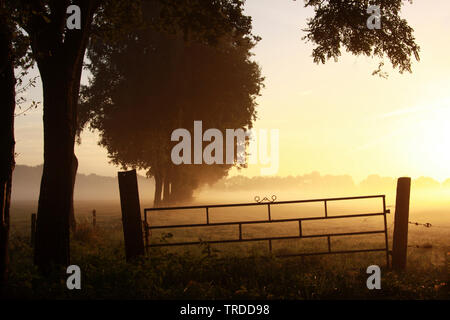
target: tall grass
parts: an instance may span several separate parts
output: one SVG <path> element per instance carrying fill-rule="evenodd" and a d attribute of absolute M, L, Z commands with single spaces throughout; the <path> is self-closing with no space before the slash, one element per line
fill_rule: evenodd
<path fill-rule="evenodd" d="M 56 270 L 53 278 L 43 278 L 32 264 L 32 249 L 29 244 L 29 238 L 16 233 L 11 236 L 11 268 L 9 284 L 5 292 L 5 298 L 60 299 L 296 299 L 449 299 L 448 270 L 446 264 L 436 265 L 430 264 L 425 255 L 410 255 L 407 272 L 397 273 L 382 268 L 382 290 L 368 290 L 366 286 L 367 275 L 366 270 L 367 266 L 378 261 L 382 267 L 383 254 L 363 254 L 297 258 L 277 258 L 256 247 L 248 249 L 245 255 L 231 250 L 211 250 L 205 245 L 189 250 L 172 250 L 156 249 L 149 251 L 148 256 L 131 263 L 126 264 L 120 225 L 102 226 L 94 230 L 88 221 L 80 221 L 76 232 L 72 236 L 71 249 L 72 263 L 80 266 L 82 274 L 82 290 L 68 290 L 64 281 L 59 276 L 65 270 Z"/>

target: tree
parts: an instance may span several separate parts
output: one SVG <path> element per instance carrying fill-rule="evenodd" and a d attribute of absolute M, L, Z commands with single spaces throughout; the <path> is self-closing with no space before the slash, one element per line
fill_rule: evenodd
<path fill-rule="evenodd" d="M 234 30 L 214 41 L 214 46 L 201 36 L 196 35 L 197 41 L 184 42 L 182 33 L 168 35 L 150 27 L 130 34 L 123 41 L 112 47 L 109 42 L 100 41 L 94 42 L 87 53 L 90 60 L 89 68 L 93 76 L 88 87 L 83 89 L 80 117 L 82 125 L 90 120 L 90 128 L 100 131 L 100 145 L 105 147 L 112 162 L 125 168 L 130 167 L 144 169 L 155 178 L 155 205 L 190 200 L 193 191 L 202 183 L 211 183 L 225 175 L 232 164 L 208 165 L 174 165 L 171 161 L 171 132 L 178 128 L 188 128 L 193 133 L 192 125 L 195 120 L 202 120 L 205 128 L 218 128 L 224 133 L 227 128 L 250 128 L 256 116 L 255 99 L 259 94 L 263 82 L 258 65 L 252 61 L 250 51 L 259 39 L 249 34 L 242 35 Z"/>
<path fill-rule="evenodd" d="M 0 289 L 5 283 L 7 278 L 9 257 L 8 254 L 8 245 L 10 222 L 10 207 L 12 183 L 12 176 L 15 165 L 15 152 L 14 121 L 16 105 L 26 102 L 26 98 L 20 97 L 16 102 L 16 91 L 15 87 L 22 84 L 22 79 L 26 74 L 26 70 L 32 65 L 30 57 L 27 51 L 28 45 L 26 40 L 17 28 L 11 17 L 11 9 L 4 0 L 0 0 L 0 101 L 1 105 L 0 112 L 0 199 Z M 19 88 L 19 94 L 25 92 L 28 87 L 34 84 L 32 79 L 28 85 Z M 18 78 L 15 77 L 14 68 L 20 68 L 21 72 Z M 32 103 L 32 107 L 36 104 Z"/>
<path fill-rule="evenodd" d="M 2 104 L 0 111 L 0 148 L 1 152 L 0 161 L 0 287 L 1 289 L 6 281 L 8 264 L 8 245 L 10 218 L 9 219 L 10 206 L 12 175 L 15 163 L 14 158 L 15 153 L 14 148 L 15 144 L 14 135 L 15 88 L 16 81 L 14 73 L 13 40 L 13 29 L 8 17 L 5 3 L 1 0 L 0 5 L 0 100 Z"/>
<path fill-rule="evenodd" d="M 206 37 L 213 37 L 232 28 L 239 30 L 248 28 L 248 21 L 242 20 L 239 14 L 241 7 L 239 2 L 228 0 L 211 1 L 197 0 L 143 0 L 139 1 L 125 0 L 50 0 L 31 1 L 23 0 L 8 0 L 14 20 L 26 33 L 30 42 L 33 58 L 37 63 L 42 80 L 44 101 L 44 166 L 39 199 L 35 251 L 35 262 L 42 271 L 48 271 L 52 265 L 68 265 L 70 260 L 69 247 L 69 228 L 70 214 L 73 203 L 73 190 L 75 166 L 74 144 L 77 125 L 77 104 L 83 60 L 88 41 L 94 31 L 104 31 L 111 39 L 126 34 L 129 28 L 133 29 L 142 23 L 144 17 L 140 16 L 140 8 L 143 4 L 150 5 L 159 4 L 165 20 L 181 26 L 186 30 L 202 30 Z M 66 28 L 67 10 L 68 5 L 78 5 L 81 13 L 81 28 L 70 30 Z"/>
<path fill-rule="evenodd" d="M 16 21 L 28 34 L 33 55 L 39 69 L 42 81 L 44 102 L 44 166 L 39 198 L 35 250 L 35 263 L 44 271 L 48 271 L 52 264 L 65 265 L 69 264 L 69 218 L 73 197 L 73 187 L 72 174 L 74 163 L 74 141 L 77 124 L 76 115 L 76 107 L 84 55 L 94 15 L 101 1 L 89 0 L 67 1 L 19 1 L 15 3 L 16 13 Z M 79 6 L 81 10 L 81 29 L 70 30 L 66 28 L 67 8 L 72 3 Z"/>
<path fill-rule="evenodd" d="M 354 55 L 365 55 L 381 59 L 378 69 L 372 73 L 384 77 L 388 75 L 382 71 L 385 56 L 389 59 L 394 69 L 398 69 L 401 74 L 405 71 L 411 72 L 411 56 L 419 60 L 420 47 L 416 44 L 412 29 L 406 20 L 400 17 L 400 13 L 404 0 L 360 0 L 356 1 L 330 0 L 305 0 L 305 7 L 314 7 L 315 14 L 313 18 L 308 20 L 305 39 L 315 44 L 312 54 L 315 63 L 324 63 L 332 57 L 336 62 L 341 54 L 342 48 Z M 367 9 L 371 5 L 379 5 L 382 13 L 381 28 L 372 30 L 367 27 Z M 413 0 L 408 0 L 411 4 Z"/>

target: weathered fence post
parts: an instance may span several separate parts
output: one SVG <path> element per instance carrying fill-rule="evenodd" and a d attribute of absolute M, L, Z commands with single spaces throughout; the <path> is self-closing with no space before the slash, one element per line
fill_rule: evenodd
<path fill-rule="evenodd" d="M 31 215 L 31 246 L 34 247 L 35 241 L 36 223 L 36 215 L 37 214 L 33 213 Z"/>
<path fill-rule="evenodd" d="M 403 270 L 406 268 L 407 254 L 408 229 L 409 217 L 410 193 L 411 185 L 411 178 L 407 177 L 398 178 L 397 187 L 396 202 L 394 226 L 392 261 L 392 266 L 394 270 Z"/>
<path fill-rule="evenodd" d="M 93 226 L 94 230 L 96 227 L 96 212 L 95 208 L 92 212 Z"/>
<path fill-rule="evenodd" d="M 141 255 L 144 255 L 144 247 L 142 231 L 142 226 L 140 208 L 137 179 L 136 170 L 133 170 L 125 172 L 118 172 L 119 187 L 122 215 L 122 220 L 123 226 L 126 257 L 127 262 Z"/>

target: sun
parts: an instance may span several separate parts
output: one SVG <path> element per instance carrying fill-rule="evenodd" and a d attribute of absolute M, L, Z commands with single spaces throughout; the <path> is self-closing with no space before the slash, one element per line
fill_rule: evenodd
<path fill-rule="evenodd" d="M 410 156 L 408 163 L 414 167 L 414 171 L 424 173 L 420 175 L 428 175 L 440 181 L 450 178 L 450 99 L 433 104 L 410 117 L 406 118 L 407 128 L 404 138 L 406 141 L 407 151 Z"/>

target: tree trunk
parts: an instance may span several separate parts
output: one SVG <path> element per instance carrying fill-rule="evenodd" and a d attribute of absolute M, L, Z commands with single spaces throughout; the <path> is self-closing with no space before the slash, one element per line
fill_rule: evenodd
<path fill-rule="evenodd" d="M 76 180 L 76 176 L 78 167 L 78 161 L 76 156 L 74 155 L 73 154 L 72 171 L 72 190 L 75 190 L 74 189 Z M 71 208 L 70 215 L 70 227 L 73 233 L 74 232 L 76 231 L 76 221 L 74 213 L 74 212 L 73 191 L 72 192 Z"/>
<path fill-rule="evenodd" d="M 159 174 L 155 174 L 155 184 L 154 203 L 154 207 L 158 207 L 160 205 L 161 201 L 162 183 L 161 175 Z"/>
<path fill-rule="evenodd" d="M 171 187 L 170 200 L 171 204 L 175 204 L 179 202 L 179 180 L 178 175 L 172 175 L 170 182 L 171 183 Z"/>
<path fill-rule="evenodd" d="M 164 205 L 169 205 L 170 203 L 170 176 L 167 169 L 166 172 L 164 176 L 164 188 L 163 201 Z"/>
<path fill-rule="evenodd" d="M 66 266 L 70 264 L 70 215 L 73 204 L 73 174 L 75 166 L 74 159 L 74 146 L 76 126 L 76 104 L 73 96 L 78 95 L 76 81 L 76 71 L 72 69 L 79 66 L 67 66 L 63 63 L 58 64 L 58 58 L 54 57 L 51 64 L 42 62 L 38 64 L 40 70 L 43 86 L 44 108 L 44 164 L 40 190 L 36 232 L 35 263 L 44 273 L 48 273 L 53 265 Z"/>
<path fill-rule="evenodd" d="M 48 5 L 51 11 L 51 19 L 43 24 L 41 17 L 35 15 L 24 22 L 23 26 L 29 36 L 32 51 L 40 72 L 43 88 L 44 112 L 43 120 L 44 128 L 44 165 L 39 198 L 34 259 L 35 263 L 44 274 L 48 274 L 53 265 L 66 266 L 70 263 L 70 215 L 72 207 L 75 164 L 74 163 L 74 151 L 75 135 L 77 127 L 77 106 L 83 61 L 90 33 L 90 29 L 93 18 L 102 1 L 88 0 L 77 2 L 81 10 L 81 30 L 65 30 L 66 18 L 65 3 L 69 1 L 53 1 Z"/>
<path fill-rule="evenodd" d="M 15 158 L 14 122 L 15 100 L 15 85 L 14 64 L 12 54 L 12 36 L 11 31 L 4 17 L 0 17 L 0 120 L 0 289 L 4 287 L 7 277 L 9 260 L 8 249 L 8 245 L 10 222 L 10 207 L 11 193 L 12 175 L 15 164 Z"/>

